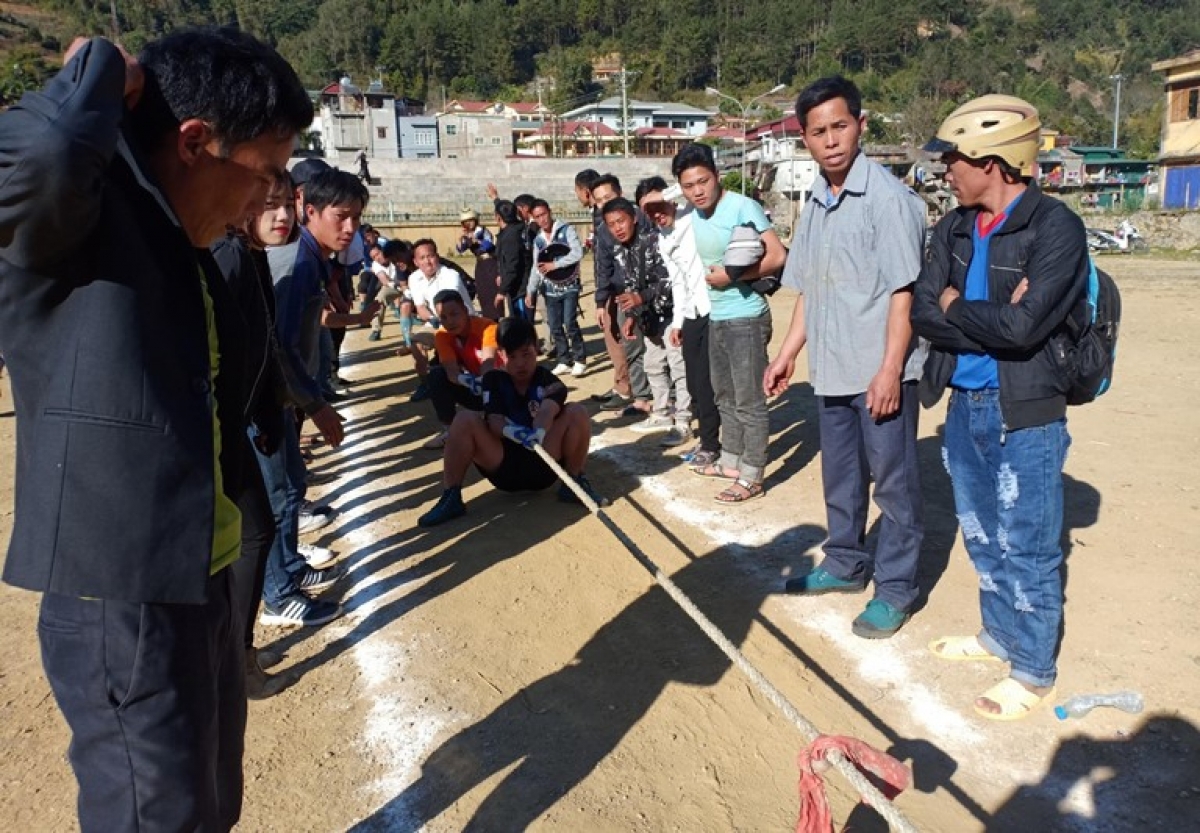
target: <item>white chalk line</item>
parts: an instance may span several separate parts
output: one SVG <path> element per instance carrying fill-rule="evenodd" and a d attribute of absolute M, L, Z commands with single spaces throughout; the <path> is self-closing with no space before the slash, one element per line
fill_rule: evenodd
<path fill-rule="evenodd" d="M 387 807 L 387 818 L 377 820 L 396 829 L 415 829 L 427 820 L 413 818 L 410 809 L 390 802 L 414 782 L 421 765 L 446 729 L 471 717 L 446 711 L 436 716 L 420 708 L 422 695 L 419 682 L 405 672 L 410 659 L 422 652 L 418 640 L 401 645 L 377 632 L 356 643 L 350 651 L 367 685 L 364 694 L 371 702 L 359 741 L 371 760 L 379 761 L 384 772 L 366 788 Z M 932 689 L 917 680 L 908 659 L 915 650 L 901 634 L 887 641 L 868 642 L 852 635 L 843 613 L 818 600 L 795 598 L 783 602 L 792 623 L 827 640 L 867 683 L 888 686 L 890 699 L 906 704 L 910 718 L 953 755 L 995 760 L 988 738 Z M 670 506 L 671 516 L 702 532 L 712 546 L 763 546 L 792 527 L 760 522 L 729 527 L 727 516 L 680 495 L 674 474 L 642 475 L 636 462 L 620 451 L 623 443 L 612 430 L 592 440 L 591 452 L 608 460 L 625 474 L 637 476 L 641 488 L 661 506 Z M 352 592 L 369 594 L 346 618 L 345 624 L 353 626 L 405 588 L 370 596 L 372 586 L 386 579 L 388 575 L 363 571 L 370 558 L 352 571 L 360 577 L 352 586 Z M 355 548 L 372 544 L 375 524 L 349 529 L 339 540 Z M 747 562 L 743 568 L 760 580 L 778 583 L 780 577 L 768 568 Z M 1067 798 L 1075 812 L 1087 811 L 1089 790 L 1080 787 Z M 391 498 L 382 498 L 346 513 L 351 521 Z M 371 488 L 369 483 L 340 497 L 346 499 Z"/>

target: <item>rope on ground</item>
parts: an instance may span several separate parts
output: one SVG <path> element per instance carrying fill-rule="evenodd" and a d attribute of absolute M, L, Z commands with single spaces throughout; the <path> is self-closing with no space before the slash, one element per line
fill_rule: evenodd
<path fill-rule="evenodd" d="M 744 655 L 716 626 L 603 510 L 540 444 L 535 443 L 532 448 L 588 510 L 600 520 L 654 578 L 657 584 L 677 603 L 708 637 L 755 686 L 801 733 L 810 745 L 823 735 Z M 919 833 L 917 829 L 871 781 L 836 748 L 829 748 L 824 758 L 842 774 L 864 801 L 880 813 L 892 829 L 901 833 Z"/>

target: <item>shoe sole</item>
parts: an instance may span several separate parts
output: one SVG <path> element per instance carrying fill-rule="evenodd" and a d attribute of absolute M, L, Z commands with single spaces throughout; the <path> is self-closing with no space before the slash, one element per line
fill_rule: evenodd
<path fill-rule="evenodd" d="M 342 612 L 340 608 L 337 612 L 326 617 L 321 617 L 300 621 L 288 617 L 264 613 L 260 615 L 259 622 L 265 626 L 306 627 L 320 626 L 335 620 L 341 616 Z"/>
<path fill-rule="evenodd" d="M 418 526 L 421 528 L 432 528 L 449 522 L 465 515 L 466 510 L 465 505 L 461 510 L 453 513 L 446 517 L 425 523 L 424 517 L 418 519 Z"/>
<path fill-rule="evenodd" d="M 851 629 L 853 634 L 865 639 L 884 639 L 889 638 L 899 631 L 903 626 L 907 620 L 907 618 L 893 629 L 889 630 L 878 629 L 872 626 L 854 621 Z"/>
<path fill-rule="evenodd" d="M 815 589 L 808 589 L 790 581 L 785 584 L 785 592 L 794 595 L 801 595 L 814 596 L 825 595 L 834 593 L 847 594 L 856 594 L 865 591 L 867 585 L 858 586 L 838 587 L 834 587 Z"/>

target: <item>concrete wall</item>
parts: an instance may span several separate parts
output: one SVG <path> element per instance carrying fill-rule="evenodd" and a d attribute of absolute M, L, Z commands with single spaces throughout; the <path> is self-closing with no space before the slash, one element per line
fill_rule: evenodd
<path fill-rule="evenodd" d="M 371 159 L 371 174 L 378 181 L 370 189 L 372 199 L 366 215 L 370 222 L 385 227 L 391 222 L 408 223 L 456 220 L 459 212 L 468 207 L 478 211 L 482 217 L 490 218 L 494 209 L 484 190 L 486 183 L 495 183 L 502 198 L 510 199 L 520 193 L 529 193 L 547 200 L 556 214 L 568 220 L 586 219 L 574 195 L 574 176 L 580 170 L 591 167 L 601 173 L 612 173 L 620 177 L 625 195 L 632 199 L 638 180 L 653 175 L 661 175 L 671 183 L 670 160 L 665 158 L 626 158 L 615 157 L 559 159 L 506 157 L 492 160 L 451 159 Z"/>

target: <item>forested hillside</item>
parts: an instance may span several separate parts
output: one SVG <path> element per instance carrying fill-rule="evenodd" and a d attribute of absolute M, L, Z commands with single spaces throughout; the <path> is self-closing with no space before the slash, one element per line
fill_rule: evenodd
<path fill-rule="evenodd" d="M 706 85 L 746 99 L 782 82 L 795 89 L 822 73 L 843 72 L 858 80 L 873 111 L 904 117 L 873 124 L 877 139 L 892 140 L 925 133 L 956 100 L 988 91 L 1012 92 L 1036 102 L 1049 124 L 1088 143 L 1110 142 L 1115 73 L 1124 75 L 1122 143 L 1147 156 L 1156 153 L 1162 80 L 1148 69 L 1151 62 L 1200 46 L 1200 0 L 478 0 L 25 0 L 57 15 L 61 32 L 8 26 L 18 6 L 0 2 L 0 34 L 8 49 L 53 44 L 71 29 L 110 34 L 114 18 L 126 43 L 134 47 L 172 27 L 197 22 L 233 22 L 277 45 L 313 87 L 347 74 L 360 82 L 381 74 L 390 90 L 439 104 L 444 97 L 531 99 L 540 83 L 545 101 L 562 110 L 607 92 L 591 83 L 591 58 L 616 51 L 625 57 L 634 97 L 676 98 L 702 104 Z"/>

